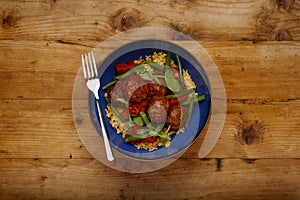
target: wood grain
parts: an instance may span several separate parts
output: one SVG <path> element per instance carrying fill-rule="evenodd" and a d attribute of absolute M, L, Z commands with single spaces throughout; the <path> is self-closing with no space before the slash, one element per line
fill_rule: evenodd
<path fill-rule="evenodd" d="M 300 63 L 300 44 L 297 42 L 261 42 L 253 44 L 252 42 L 202 42 L 203 47 L 207 50 L 219 69 L 223 79 L 226 92 L 228 99 L 265 99 L 265 101 L 286 101 L 289 99 L 300 99 L 299 93 L 300 87 L 299 83 Z M 78 45 L 39 41 L 38 42 L 26 41 L 0 41 L 1 49 L 6 53 L 0 54 L 0 94 L 0 99 L 71 99 L 73 83 L 77 72 L 80 68 L 81 63 L 80 56 L 81 53 L 91 51 L 92 47 Z M 99 44 L 95 42 L 91 45 L 95 47 Z"/>
<path fill-rule="evenodd" d="M 67 158 L 71 156 L 74 158 L 91 158 L 91 156 L 85 149 L 75 129 L 72 114 L 72 105 L 70 100 L 0 100 L 0 107 L 2 108 L 0 128 L 0 158 Z M 251 103 L 247 104 L 233 100 L 228 102 L 227 114 L 224 128 L 221 137 L 213 150 L 208 156 L 208 158 L 230 158 L 234 156 L 236 158 L 300 158 L 300 142 L 299 138 L 300 124 L 300 101 L 296 100 L 287 102 L 271 102 L 264 104 Z M 259 131 L 259 138 L 251 145 L 244 144 L 239 135 L 243 125 L 249 123 L 254 123 L 259 120 L 263 126 Z M 198 157 L 199 147 L 203 139 L 204 135 L 199 138 L 199 142 L 192 146 L 183 156 L 186 158 L 193 158 Z"/>
<path fill-rule="evenodd" d="M 243 0 L 239 1 L 211 0 L 198 1 L 194 0 L 152 0 L 148 1 L 140 0 L 88 0 L 84 1 L 50 0 L 1 0 L 0 5 L 0 157 L 0 199 L 176 199 L 288 199 L 295 200 L 300 198 L 300 134 L 300 86 L 299 82 L 300 62 L 300 0 Z M 198 159 L 199 148 L 205 136 L 205 131 L 199 138 L 178 160 L 167 167 L 158 171 L 144 174 L 128 174 L 110 169 L 93 158 L 84 146 L 78 135 L 73 121 L 72 108 L 72 89 L 76 74 L 81 65 L 80 54 L 89 52 L 103 41 L 118 33 L 136 28 L 153 26 L 176 30 L 190 36 L 203 46 L 215 62 L 223 78 L 227 97 L 227 109 L 225 125 L 218 143 L 205 159 Z M 108 46 L 105 50 L 110 51 L 114 46 Z"/>
<path fill-rule="evenodd" d="M 75 41 L 94 40 L 101 41 L 119 32 L 131 29 L 145 26 L 149 27 L 154 26 L 169 28 L 177 30 L 199 40 L 249 40 L 253 41 L 266 40 L 300 40 L 299 28 L 300 10 L 299 1 L 290 1 L 284 0 L 276 1 L 270 0 L 216 1 L 175 1 L 171 0 L 165 1 L 153 0 L 145 2 L 146 1 L 85 1 L 84 5 L 80 0 L 69 1 L 61 0 L 50 1 L 46 0 L 38 1 L 24 1 L 26 2 L 5 0 L 0 3 L 2 18 L 2 25 L 0 28 L 0 38 L 7 40 L 49 40 L 54 41 L 59 40 L 77 42 Z"/>
<path fill-rule="evenodd" d="M 210 199 L 276 199 L 287 199 L 296 200 L 299 196 L 299 171 L 300 159 L 267 159 L 257 160 L 223 159 L 219 161 L 214 159 L 205 160 L 193 159 L 180 159 L 168 167 L 155 172 L 143 174 L 128 174 L 109 169 L 93 159 L 1 159 L 0 166 L 0 197 L 5 197 L 9 199 L 19 198 L 23 199 L 40 198 L 49 198 L 54 199 L 64 197 L 64 199 L 167 199 Z"/>

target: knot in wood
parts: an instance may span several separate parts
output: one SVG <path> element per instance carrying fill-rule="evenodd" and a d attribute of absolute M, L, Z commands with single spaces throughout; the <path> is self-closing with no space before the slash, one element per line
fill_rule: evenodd
<path fill-rule="evenodd" d="M 276 11 L 263 7 L 262 7 L 260 11 L 255 17 L 257 22 L 256 23 L 256 27 L 258 32 L 267 33 L 274 33 L 278 26 L 279 17 L 278 17 L 277 13 L 274 12 Z"/>
<path fill-rule="evenodd" d="M 241 125 L 239 130 L 238 137 L 240 142 L 242 142 L 242 144 L 251 145 L 260 138 L 262 137 L 262 132 L 263 126 L 261 122 L 257 120 L 253 123 L 247 122 Z"/>
<path fill-rule="evenodd" d="M 120 31 L 124 31 L 139 27 L 141 26 L 140 17 L 140 12 L 137 10 L 133 8 L 121 8 L 112 16 L 111 17 L 111 25 L 114 30 Z"/>
<path fill-rule="evenodd" d="M 277 7 L 282 10 L 284 10 L 289 11 L 294 4 L 295 2 L 295 0 L 276 0 Z"/>
<path fill-rule="evenodd" d="M 284 31 L 280 31 L 274 34 L 272 38 L 272 40 L 279 41 L 292 41 L 293 39 L 292 34 L 291 36 L 290 32 L 283 30 Z"/>
<path fill-rule="evenodd" d="M 8 29 L 14 27 L 16 24 L 19 18 L 19 14 L 18 10 L 14 9 L 10 10 L 12 9 L 5 9 L 4 11 L 3 9 L 2 16 L 2 26 L 4 29 Z"/>

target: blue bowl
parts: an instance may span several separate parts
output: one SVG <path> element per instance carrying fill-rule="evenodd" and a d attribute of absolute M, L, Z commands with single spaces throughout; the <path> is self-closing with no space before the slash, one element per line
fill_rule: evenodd
<path fill-rule="evenodd" d="M 194 108 L 189 126 L 182 133 L 172 136 L 170 147 L 159 147 L 157 150 L 149 151 L 142 149 L 139 150 L 134 146 L 125 142 L 121 134 L 117 134 L 116 132 L 109 123 L 109 118 L 106 117 L 104 111 L 107 106 L 104 96 L 105 92 L 101 88 L 99 91 L 101 109 L 104 115 L 105 122 L 112 148 L 122 154 L 136 159 L 151 160 L 169 158 L 182 152 L 188 148 L 200 134 L 208 120 L 210 112 L 211 100 L 209 90 L 208 79 L 200 63 L 187 51 L 181 47 L 170 42 L 159 40 L 141 40 L 127 44 L 117 49 L 108 56 L 98 67 L 98 72 L 100 77 L 101 87 L 112 81 L 114 76 L 116 75 L 115 70 L 115 65 L 119 63 L 126 63 L 130 60 L 135 60 L 141 57 L 145 58 L 146 55 L 151 55 L 155 52 L 172 52 L 172 59 L 175 60 L 175 54 L 179 55 L 182 63 L 182 67 L 188 71 L 197 87 L 196 92 L 200 95 L 205 94 L 205 100 L 195 105 Z M 89 99 L 89 107 L 91 116 L 94 120 L 94 124 L 100 136 L 102 136 L 98 113 L 96 106 L 96 102 L 93 94 L 90 94 Z"/>

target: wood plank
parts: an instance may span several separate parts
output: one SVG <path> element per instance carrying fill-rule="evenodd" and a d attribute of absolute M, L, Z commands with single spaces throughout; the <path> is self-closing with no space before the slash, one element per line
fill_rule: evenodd
<path fill-rule="evenodd" d="M 0 105 L 1 111 L 0 116 L 1 120 L 0 125 L 0 158 L 69 158 L 70 156 L 74 158 L 92 158 L 82 143 L 75 129 L 72 114 L 72 105 L 71 100 L 1 100 Z M 284 102 L 250 103 L 245 104 L 240 101 L 232 100 L 228 102 L 226 119 L 222 134 L 215 147 L 207 157 L 214 158 L 300 158 L 300 100 Z M 245 125 L 250 124 L 256 124 L 259 120 L 259 126 L 257 132 L 258 136 L 253 138 L 254 142 L 248 145 L 245 143 L 241 134 Z M 204 133 L 197 141 L 183 156 L 185 158 L 198 158 L 199 148 L 205 135 Z"/>
<path fill-rule="evenodd" d="M 220 199 L 229 200 L 242 199 L 288 199 L 295 200 L 300 198 L 299 159 L 264 159 L 252 160 L 230 159 L 215 160 L 215 159 L 204 160 L 194 159 L 180 159 L 171 165 L 158 171 L 144 174 L 129 174 L 112 170 L 93 159 L 1 159 L 0 166 L 0 195 L 1 199 L 40 199 L 44 198 L 51 199 L 147 199 Z"/>
<path fill-rule="evenodd" d="M 5 0 L 0 3 L 2 16 L 1 20 L 0 35 L 0 39 L 29 40 L 44 40 L 51 41 L 55 40 L 74 41 L 95 40 L 102 41 L 119 32 L 140 27 L 149 27 L 153 26 L 174 29 L 189 35 L 195 39 L 208 40 L 300 40 L 300 29 L 299 25 L 300 15 L 300 10 L 299 1 L 247 0 L 230 2 L 226 1 L 211 1 L 207 0 L 203 1 L 174 1 L 170 0 L 166 1 L 152 0 L 145 3 L 142 1 L 130 1 L 126 0 L 120 1 L 86 1 L 84 5 L 80 0 L 68 1 L 63 0 L 57 1 L 50 1 L 46 0 L 38 1 L 13 1 Z"/>
<path fill-rule="evenodd" d="M 289 99 L 299 99 L 300 83 L 299 85 L 300 46 L 300 42 L 261 42 L 257 43 L 247 42 L 204 42 L 202 44 L 215 62 L 220 72 L 223 79 L 228 100 L 229 99 L 264 99 L 267 101 L 286 101 Z M 72 89 L 76 74 L 81 65 L 80 54 L 91 51 L 93 47 L 97 46 L 97 42 L 89 42 L 81 44 L 65 44 L 53 42 L 9 41 L 0 41 L 1 50 L 5 53 L 0 54 L 0 99 L 71 99 L 72 95 Z"/>
<path fill-rule="evenodd" d="M 69 158 L 70 156 L 79 157 L 91 157 L 89 153 L 83 147 L 82 143 L 75 129 L 72 114 L 72 100 L 57 100 L 43 101 L 23 100 L 9 101 L 1 101 L 0 144 L 0 151 L 1 157 L 5 155 L 11 158 Z"/>
<path fill-rule="evenodd" d="M 224 82 L 226 93 L 228 99 L 265 99 L 273 101 L 292 99 L 298 99 L 299 97 L 300 83 L 296 80 L 299 80 L 300 65 L 299 52 L 300 54 L 299 43 L 281 43 L 279 44 L 274 42 L 250 43 L 236 43 L 232 45 L 228 42 L 220 44 L 212 42 L 214 43 L 204 43 L 203 46 L 211 56 L 219 70 Z"/>
<path fill-rule="evenodd" d="M 151 199 L 292 199 L 300 199 L 300 92 L 299 74 L 300 58 L 300 0 L 251 0 L 231 1 L 209 0 L 198 1 L 156 0 L 144 1 L 114 0 L 87 0 L 83 2 L 79 0 L 25 0 L 19 1 L 1 0 L 0 5 L 0 157 L 0 199 Z M 118 33 L 135 28 L 152 26 L 173 29 L 189 35 L 203 45 L 215 62 L 223 78 L 227 96 L 227 113 L 223 132 L 215 147 L 205 159 L 198 159 L 199 148 L 205 136 L 205 131 L 199 138 L 180 158 L 169 166 L 155 172 L 140 174 L 129 174 L 111 169 L 97 161 L 87 150 L 78 136 L 74 123 L 72 112 L 72 89 L 76 74 L 81 65 L 80 54 L 90 51 L 101 42 Z M 111 51 L 116 46 L 109 44 L 104 51 Z"/>
<path fill-rule="evenodd" d="M 218 141 L 218 143 L 208 156 L 213 158 L 220 157 L 237 157 L 241 158 L 245 157 L 250 158 L 281 158 L 288 157 L 299 158 L 300 146 L 299 134 L 300 130 L 300 100 L 296 101 L 280 102 L 269 102 L 263 103 L 251 102 L 229 101 L 227 105 L 227 112 L 226 119 L 222 134 Z M 254 130 L 258 137 L 251 136 L 254 142 L 248 146 L 243 139 L 243 134 L 247 133 L 245 126 L 248 126 L 249 124 L 258 127 Z M 280 155 L 282 153 L 285 155 Z"/>

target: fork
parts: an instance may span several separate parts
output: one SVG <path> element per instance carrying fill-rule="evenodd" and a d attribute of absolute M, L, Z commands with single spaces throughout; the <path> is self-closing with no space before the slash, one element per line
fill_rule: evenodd
<path fill-rule="evenodd" d="M 90 53 L 83 55 L 82 56 L 82 65 L 84 74 L 84 78 L 86 82 L 86 84 L 88 88 L 94 95 L 96 99 L 98 112 L 99 114 L 101 128 L 103 136 L 106 153 L 107 158 L 110 162 L 114 160 L 114 155 L 113 157 L 112 151 L 108 138 L 107 132 L 104 124 L 103 115 L 100 108 L 100 103 L 99 98 L 98 91 L 100 87 L 100 81 L 98 75 L 95 58 L 93 52 L 90 55 Z"/>

